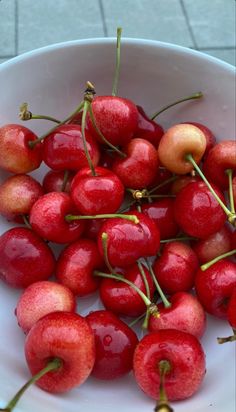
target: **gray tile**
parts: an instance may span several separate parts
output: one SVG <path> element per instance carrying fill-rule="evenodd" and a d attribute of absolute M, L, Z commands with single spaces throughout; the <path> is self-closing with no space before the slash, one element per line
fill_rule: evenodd
<path fill-rule="evenodd" d="M 103 27 L 98 0 L 90 0 L 88 1 L 80 0 L 49 0 L 19 0 L 19 32 L 18 36 L 19 53 L 20 53 L 54 43 L 82 38 L 97 37 L 104 36 Z"/>
<path fill-rule="evenodd" d="M 15 54 L 15 0 L 8 0 L 6 1 L 1 1 L 0 4 L 0 56 Z"/>
<path fill-rule="evenodd" d="M 201 51 L 215 57 L 233 65 L 236 66 L 236 49 L 209 49 L 205 50 L 205 49 Z"/>
<path fill-rule="evenodd" d="M 146 38 L 179 44 L 185 46 L 192 47 L 193 45 L 186 21 L 179 0 L 102 0 L 104 9 L 105 19 L 109 36 L 115 37 L 117 24 L 123 26 L 123 37 L 129 37 Z"/>
<path fill-rule="evenodd" d="M 199 48 L 204 47 L 204 48 L 221 47 L 235 47 L 236 42 L 235 29 L 235 14 L 236 4 L 234 0 L 183 0 L 192 30 Z"/>

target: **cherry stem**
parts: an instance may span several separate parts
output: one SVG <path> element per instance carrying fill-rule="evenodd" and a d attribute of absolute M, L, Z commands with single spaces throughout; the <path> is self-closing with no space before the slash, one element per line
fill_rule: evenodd
<path fill-rule="evenodd" d="M 102 244 L 103 252 L 105 263 L 110 272 L 113 273 L 114 271 L 109 261 L 108 254 L 108 234 L 105 232 L 103 232 L 101 236 L 102 240 Z"/>
<path fill-rule="evenodd" d="M 163 112 L 172 107 L 179 104 L 180 103 L 191 100 L 195 100 L 200 98 L 203 97 L 203 93 L 201 92 L 197 92 L 192 95 L 181 99 L 164 107 L 160 110 L 155 113 L 151 116 L 151 120 L 153 120 Z"/>
<path fill-rule="evenodd" d="M 149 261 L 146 258 L 146 262 L 148 266 L 149 271 L 151 275 L 156 288 L 158 292 L 165 307 L 166 308 L 170 308 L 171 306 L 171 304 L 166 297 L 163 292 L 157 280 L 151 265 Z"/>
<path fill-rule="evenodd" d="M 145 286 L 146 292 L 148 299 L 150 299 L 150 290 L 146 275 L 142 265 L 141 262 L 137 261 L 137 266 L 138 264 L 139 271 L 141 275 Z"/>
<path fill-rule="evenodd" d="M 65 216 L 65 220 L 71 222 L 69 221 L 78 220 L 87 220 L 98 219 L 117 218 L 121 218 L 127 220 L 128 220 L 136 224 L 137 224 L 139 223 L 139 219 L 134 215 L 116 214 L 108 214 L 92 215 L 88 216 L 78 215 L 73 215 L 69 214 Z"/>
<path fill-rule="evenodd" d="M 212 194 L 215 198 L 226 214 L 228 218 L 228 221 L 234 226 L 236 222 L 236 218 L 235 214 L 230 211 L 222 201 L 219 197 L 206 178 L 199 167 L 195 161 L 192 156 L 192 154 L 187 154 L 185 157 L 193 166 L 197 171 L 200 176 L 205 183 Z"/>
<path fill-rule="evenodd" d="M 157 190 L 174 181 L 178 178 L 177 176 L 173 176 L 168 179 L 164 181 L 155 187 L 150 190 L 149 193 L 150 194 L 151 194 Z"/>
<path fill-rule="evenodd" d="M 45 115 L 40 115 L 32 114 L 32 112 L 28 110 L 28 104 L 26 103 L 22 103 L 20 107 L 19 118 L 23 121 L 27 121 L 33 119 L 40 119 L 47 120 L 60 124 L 61 122 L 60 120 L 56 119 L 53 117 Z"/>
<path fill-rule="evenodd" d="M 167 239 L 160 240 L 160 243 L 163 244 L 176 241 L 184 241 L 193 240 L 197 240 L 197 239 L 193 237 L 189 237 L 188 236 L 184 237 L 179 237 L 175 238 Z"/>
<path fill-rule="evenodd" d="M 122 29 L 123 28 L 119 27 L 117 29 L 117 33 L 116 52 L 116 62 L 115 73 L 113 83 L 112 92 L 112 96 L 116 96 L 117 94 L 118 84 L 120 69 L 120 57 L 121 43 L 121 39 Z"/>
<path fill-rule="evenodd" d="M 217 262 L 220 261 L 220 260 L 233 255 L 236 254 L 236 249 L 234 249 L 226 253 L 219 256 L 218 256 L 212 260 L 200 266 L 201 270 L 204 271 L 211 267 L 213 265 Z"/>
<path fill-rule="evenodd" d="M 21 215 L 24 223 L 28 229 L 32 229 L 32 228 L 29 222 L 28 217 L 24 214 Z"/>
<path fill-rule="evenodd" d="M 82 137 L 84 149 L 87 161 L 92 174 L 92 176 L 96 176 L 96 174 L 95 169 L 93 164 L 88 150 L 87 143 L 85 135 L 85 131 L 86 119 L 87 114 L 90 104 L 90 102 L 86 100 L 85 99 L 84 104 L 82 118 L 81 127 Z"/>
<path fill-rule="evenodd" d="M 233 171 L 232 169 L 228 169 L 224 172 L 228 175 L 229 181 L 229 196 L 230 208 L 232 213 L 235 214 L 234 195 L 233 197 L 233 181 L 232 183 L 233 177 Z"/>
<path fill-rule="evenodd" d="M 161 360 L 159 363 L 160 382 L 159 395 L 159 399 L 156 406 L 154 410 L 154 412 L 174 412 L 174 410 L 170 407 L 166 393 L 164 385 L 165 377 L 167 373 L 171 370 L 171 366 L 168 360 Z"/>
<path fill-rule="evenodd" d="M 69 171 L 67 170 L 65 170 L 62 184 L 61 191 L 62 192 L 64 192 L 65 191 L 69 176 Z"/>
<path fill-rule="evenodd" d="M 115 146 L 107 140 L 98 127 L 96 123 L 96 121 L 93 112 L 91 104 L 89 106 L 89 112 L 92 123 L 94 128 L 104 143 L 108 146 L 120 156 L 124 158 L 128 156 L 123 152 L 121 151 Z"/>
<path fill-rule="evenodd" d="M 11 412 L 24 393 L 31 385 L 37 381 L 43 376 L 49 372 L 54 371 L 60 368 L 62 364 L 62 363 L 61 359 L 56 358 L 51 361 L 40 371 L 35 375 L 29 379 L 27 383 L 19 390 L 7 405 L 4 409 L 0 409 L 0 411 Z"/>
<path fill-rule="evenodd" d="M 146 312 L 144 313 L 138 317 L 128 324 L 129 327 L 131 327 L 135 325 L 135 324 L 141 320 L 146 316 Z"/>
<path fill-rule="evenodd" d="M 217 340 L 218 343 L 221 344 L 228 342 L 231 342 L 236 341 L 236 329 L 233 329 L 233 335 L 228 337 L 218 337 Z"/>

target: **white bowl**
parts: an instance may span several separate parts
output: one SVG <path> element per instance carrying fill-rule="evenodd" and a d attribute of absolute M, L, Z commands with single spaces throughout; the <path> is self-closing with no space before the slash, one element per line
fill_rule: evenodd
<path fill-rule="evenodd" d="M 160 116 L 159 121 L 165 126 L 183 121 L 198 121 L 210 127 L 219 139 L 235 139 L 235 83 L 233 66 L 206 55 L 174 45 L 151 41 L 124 39 L 122 43 L 121 70 L 119 86 L 119 95 L 133 99 L 138 104 L 143 106 L 150 114 L 170 102 L 198 91 L 204 92 L 204 98 L 199 101 L 188 102 L 171 109 Z M 17 117 L 19 104 L 27 100 L 33 113 L 48 114 L 62 119 L 75 108 L 80 100 L 87 80 L 94 82 L 98 94 L 111 94 L 115 60 L 115 40 L 111 38 L 68 42 L 47 47 L 23 55 L 0 65 L 0 88 L 1 92 L 0 111 L 0 124 L 19 122 Z M 140 392 L 130 374 L 126 378 L 112 382 L 101 382 L 91 378 L 82 386 L 65 395 L 56 396 L 45 393 L 34 385 L 17 405 L 16 411 L 33 412 L 109 412 L 151 412 L 154 407 L 153 401 Z M 216 343 L 216 336 L 228 336 L 232 331 L 224 322 L 211 318 L 205 335 L 202 342 L 207 355 L 207 374 L 200 391 L 190 399 L 183 402 L 174 403 L 175 411 L 190 412 L 221 411 L 233 412 L 235 387 L 234 344 L 229 343 L 221 346 Z M 14 311 L 20 292 L 0 283 L 0 322 L 1 328 L 0 351 L 0 407 L 3 407 L 21 385 L 28 379 L 29 375 L 23 354 L 24 336 L 17 326 Z M 89 309 L 98 307 L 97 297 L 79 301 L 80 313 L 88 313 Z M 24 124 L 40 134 L 48 129 L 51 123 L 46 122 L 32 121 Z M 1 233 L 10 226 L 0 219 Z M 40 179 L 42 172 L 34 172 Z M 2 179 L 7 175 L 1 171 Z"/>

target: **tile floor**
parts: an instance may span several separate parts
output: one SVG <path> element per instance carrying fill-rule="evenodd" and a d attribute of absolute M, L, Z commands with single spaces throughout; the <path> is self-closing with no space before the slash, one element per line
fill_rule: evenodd
<path fill-rule="evenodd" d="M 212 55 L 235 65 L 236 29 L 235 15 L 236 9 L 236 0 L 86 0 L 0 0 L 0 62 L 30 50 L 53 43 L 75 39 L 110 36 L 115 36 L 116 26 L 123 26 L 123 37 L 135 37 L 153 39 L 174 43 L 199 50 Z"/>

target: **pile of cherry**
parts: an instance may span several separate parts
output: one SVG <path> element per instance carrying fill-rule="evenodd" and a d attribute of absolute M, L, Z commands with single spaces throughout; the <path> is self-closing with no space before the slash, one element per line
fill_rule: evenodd
<path fill-rule="evenodd" d="M 133 370 L 137 383 L 144 392 L 157 401 L 156 411 L 172 410 L 167 400 L 179 400 L 192 396 L 198 389 L 205 375 L 205 354 L 199 341 L 205 330 L 207 313 L 228 321 L 233 329 L 232 336 L 218 339 L 220 343 L 235 340 L 236 318 L 236 264 L 234 260 L 236 249 L 236 142 L 227 140 L 217 143 L 213 134 L 206 126 L 192 122 L 173 125 L 165 133 L 160 125 L 146 115 L 143 109 L 130 100 L 113 95 L 96 97 L 93 85 L 88 82 L 83 101 L 75 111 L 63 121 L 44 116 L 33 115 L 24 104 L 21 113 L 21 119 L 47 118 L 55 122 L 55 127 L 39 138 L 29 129 L 19 124 L 10 124 L 0 127 L 0 168 L 14 174 L 0 185 L 0 213 L 8 220 L 17 222 L 18 226 L 7 231 L 0 238 L 0 277 L 13 288 L 25 288 L 16 306 L 16 316 L 19 325 L 26 334 L 25 347 L 26 360 L 33 377 L 31 381 L 47 391 L 54 393 L 64 392 L 80 385 L 91 375 L 98 379 L 109 380 L 119 378 Z M 83 317 L 76 312 L 76 298 L 85 297 L 99 291 L 104 310 L 94 311 Z M 27 173 L 40 167 L 42 161 L 50 168 L 41 184 Z M 139 321 L 147 332 L 140 342 L 131 326 Z M 66 244 L 56 262 L 50 243 Z M 20 396 L 19 392 L 3 410 L 11 412 Z M 119 317 L 134 318 L 129 326 Z"/>

